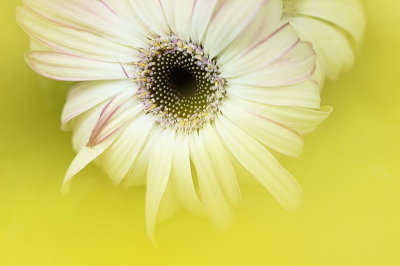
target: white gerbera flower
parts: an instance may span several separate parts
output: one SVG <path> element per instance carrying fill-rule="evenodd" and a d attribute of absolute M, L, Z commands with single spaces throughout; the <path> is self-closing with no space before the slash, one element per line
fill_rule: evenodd
<path fill-rule="evenodd" d="M 333 79 L 337 79 L 341 73 L 351 68 L 354 62 L 354 50 L 358 47 L 363 35 L 366 22 L 362 7 L 359 0 L 283 0 L 284 8 L 284 21 L 289 21 L 302 40 L 311 42 L 325 71 L 328 78 Z"/>
<path fill-rule="evenodd" d="M 240 200 L 239 186 L 235 173 L 238 166 L 246 169 L 269 190 L 281 205 L 290 210 L 298 208 L 302 201 L 302 191 L 295 179 L 280 165 L 271 152 L 275 151 L 288 156 L 298 156 L 303 146 L 302 135 L 310 132 L 330 114 L 330 107 L 320 111 L 319 87 L 312 77 L 315 70 L 315 54 L 310 44 L 301 41 L 289 24 L 281 25 L 282 0 L 259 1 L 218 0 L 25 0 L 25 5 L 18 9 L 18 21 L 32 38 L 32 50 L 26 56 L 28 64 L 41 75 L 58 80 L 83 81 L 71 89 L 62 116 L 63 128 L 73 131 L 73 144 L 77 154 L 64 178 L 66 184 L 84 167 L 94 160 L 102 167 L 116 184 L 125 181 L 128 186 L 146 184 L 146 213 L 148 234 L 154 238 L 154 227 L 161 202 L 171 210 L 174 206 L 173 201 L 196 213 L 206 213 L 217 226 L 224 227 L 231 220 L 230 203 L 238 204 Z"/>

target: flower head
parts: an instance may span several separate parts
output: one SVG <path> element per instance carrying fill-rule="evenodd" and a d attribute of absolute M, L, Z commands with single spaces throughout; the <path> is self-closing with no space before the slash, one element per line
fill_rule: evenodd
<path fill-rule="evenodd" d="M 312 43 L 323 68 L 330 79 L 337 79 L 342 72 L 347 70 L 354 64 L 354 51 L 359 45 L 363 35 L 366 22 L 362 7 L 359 0 L 283 0 L 284 9 L 283 16 L 285 22 L 289 21 L 301 38 L 301 39 Z"/>
<path fill-rule="evenodd" d="M 58 80 L 83 81 L 71 89 L 62 116 L 63 129 L 72 130 L 74 149 L 78 152 L 65 176 L 65 185 L 84 167 L 93 161 L 100 165 L 116 184 L 124 181 L 128 186 L 146 184 L 146 209 L 147 231 L 154 238 L 154 227 L 161 202 L 172 211 L 177 204 L 198 214 L 207 214 L 218 227 L 225 227 L 231 219 L 230 204 L 240 203 L 240 193 L 236 173 L 239 164 L 269 190 L 281 205 L 290 210 L 298 208 L 302 201 L 302 191 L 295 179 L 279 163 L 271 151 L 290 156 L 298 156 L 303 146 L 302 135 L 310 132 L 330 114 L 330 108 L 320 109 L 319 83 L 314 79 L 316 55 L 309 43 L 301 41 L 289 23 L 281 24 L 282 4 L 280 0 L 249 0 L 244 5 L 242 0 L 101 0 L 25 0 L 25 6 L 18 8 L 18 21 L 32 38 L 32 49 L 26 56 L 28 64 L 41 75 Z"/>

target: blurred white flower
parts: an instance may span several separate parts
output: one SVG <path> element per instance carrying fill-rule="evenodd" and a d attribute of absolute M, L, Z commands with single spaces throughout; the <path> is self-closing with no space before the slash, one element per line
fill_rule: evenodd
<path fill-rule="evenodd" d="M 26 56 L 27 63 L 41 75 L 58 80 L 83 81 L 71 89 L 62 116 L 63 129 L 73 130 L 73 146 L 78 153 L 65 176 L 65 185 L 84 167 L 94 161 L 102 167 L 116 184 L 124 181 L 128 185 L 146 185 L 146 222 L 149 235 L 154 239 L 154 227 L 161 204 L 167 214 L 182 206 L 195 213 L 207 214 L 218 228 L 226 226 L 231 220 L 230 204 L 238 204 L 241 198 L 235 169 L 239 164 L 266 187 L 282 206 L 291 210 L 298 208 L 302 202 L 302 191 L 295 179 L 281 166 L 271 151 L 294 157 L 298 156 L 304 146 L 301 136 L 314 130 L 331 112 L 329 106 L 320 111 L 319 83 L 312 77 L 316 68 L 314 51 L 309 43 L 301 41 L 289 24 L 281 25 L 282 0 L 248 0 L 244 6 L 243 0 L 220 1 L 176 0 L 25 0 L 25 6 L 18 8 L 18 22 L 32 38 L 32 49 Z"/>
<path fill-rule="evenodd" d="M 361 4 L 358 0 L 283 0 L 284 8 L 283 22 L 289 21 L 296 31 L 302 40 L 312 42 L 322 66 L 325 71 L 328 78 L 333 79 L 337 79 L 342 72 L 351 68 L 354 62 L 354 52 L 359 45 L 364 33 L 366 21 Z"/>

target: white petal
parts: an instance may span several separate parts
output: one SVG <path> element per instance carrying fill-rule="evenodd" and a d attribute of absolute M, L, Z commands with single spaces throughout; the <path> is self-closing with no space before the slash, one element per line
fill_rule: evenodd
<path fill-rule="evenodd" d="M 175 190 L 179 197 L 183 206 L 188 210 L 194 212 L 195 214 L 202 215 L 204 212 L 204 208 L 202 204 L 198 198 L 193 181 L 193 177 L 190 164 L 189 141 L 187 134 L 178 134 L 175 142 L 172 173 L 173 172 L 172 178 L 172 182 L 174 186 Z"/>
<path fill-rule="evenodd" d="M 171 180 L 170 180 L 166 188 L 162 199 L 160 203 L 159 209 L 157 217 L 157 223 L 161 223 L 165 222 L 169 219 L 180 210 L 181 205 L 180 204 L 179 199 L 178 199 L 172 183 Z M 172 176 L 169 178 L 172 179 Z"/>
<path fill-rule="evenodd" d="M 235 58 L 227 64 L 223 64 L 221 67 L 221 71 L 225 77 L 234 77 L 241 76 L 245 74 L 253 73 L 270 65 L 277 61 L 295 47 L 299 41 L 299 37 L 291 26 L 288 23 L 283 25 L 259 42 L 237 54 Z"/>
<path fill-rule="evenodd" d="M 257 112 L 258 110 L 251 109 L 248 105 L 243 104 L 239 101 L 235 101 L 231 100 L 226 102 L 221 108 L 221 112 L 235 124 L 248 134 L 266 146 L 282 154 L 294 157 L 298 157 L 303 149 L 304 144 L 300 134 L 288 127 L 278 121 L 274 120 L 262 113 Z"/>
<path fill-rule="evenodd" d="M 135 72 L 135 68 L 131 65 L 106 62 L 75 56 L 57 52 L 29 52 L 26 56 L 26 60 L 30 67 L 39 74 L 46 77 L 58 80 L 73 81 L 106 80 L 127 79 L 129 74 L 130 75 Z"/>
<path fill-rule="evenodd" d="M 312 18 L 296 17 L 291 20 L 291 24 L 295 29 L 303 41 L 304 40 L 309 41 L 314 44 L 314 48 L 322 62 L 324 68 L 328 77 L 331 79 L 337 79 L 342 72 L 347 70 L 354 64 L 354 53 L 350 42 L 342 32 L 336 28 L 324 22 Z"/>
<path fill-rule="evenodd" d="M 192 14 L 192 18 L 190 26 L 191 32 L 190 36 L 194 42 L 199 43 L 203 40 L 205 34 L 215 9 L 218 3 L 222 2 L 218 0 L 196 0 L 193 9 Z"/>
<path fill-rule="evenodd" d="M 138 15 L 142 20 L 144 24 L 148 26 L 150 30 L 156 34 L 161 36 L 169 34 L 170 30 L 163 11 L 160 0 L 130 0 L 131 5 L 135 10 Z"/>
<path fill-rule="evenodd" d="M 312 81 L 306 81 L 293 85 L 278 87 L 267 87 L 263 88 L 259 87 L 247 86 L 234 85 L 228 89 L 228 93 L 229 97 L 234 97 L 258 103 L 260 103 L 281 106 L 290 106 L 305 107 L 319 109 L 320 105 L 320 92 L 318 84 Z"/>
<path fill-rule="evenodd" d="M 227 198 L 235 205 L 239 205 L 241 202 L 241 197 L 239 185 L 236 176 L 235 170 L 225 148 L 221 142 L 217 134 L 214 129 L 211 125 L 208 125 L 203 129 L 204 133 L 203 135 L 205 139 L 206 148 L 213 164 L 215 169 L 216 175 L 219 181 L 220 185 L 224 192 Z"/>
<path fill-rule="evenodd" d="M 257 15 L 245 30 L 240 35 L 240 40 L 232 42 L 224 51 L 224 52 L 220 54 L 218 58 L 218 62 L 220 65 L 224 65 L 229 62 L 230 63 L 236 62 L 237 57 L 240 56 L 250 48 L 258 45 L 263 42 L 263 40 L 273 33 L 280 24 L 282 13 L 283 6 L 282 4 L 282 0 L 268 0 L 266 4 L 261 7 L 258 11 Z M 263 56 L 266 56 L 266 52 Z"/>
<path fill-rule="evenodd" d="M 79 0 L 24 0 L 25 5 L 32 9 L 37 14 L 61 26 L 92 33 L 119 43 L 129 45 L 133 45 L 143 43 L 143 37 L 140 33 L 142 29 L 134 29 L 103 2 L 104 1 L 92 0 L 81 1 Z"/>
<path fill-rule="evenodd" d="M 124 179 L 139 155 L 153 126 L 153 122 L 145 116 L 140 116 L 132 121 L 121 131 L 119 136 L 114 142 L 103 154 L 99 159 L 99 164 L 110 177 L 116 185 L 118 184 Z"/>
<path fill-rule="evenodd" d="M 209 53 L 210 58 L 214 58 L 237 38 L 253 21 L 257 16 L 260 8 L 267 4 L 268 0 L 248 0 L 245 5 L 242 0 L 231 0 L 229 1 L 221 1 L 214 12 L 206 34 L 204 40 L 204 47 Z"/>
<path fill-rule="evenodd" d="M 86 146 L 81 149 L 76 156 L 68 169 L 64 179 L 63 188 L 66 191 L 68 188 L 69 183 L 73 177 L 90 163 L 94 160 L 110 146 L 114 140 L 116 136 L 116 135 L 111 138 L 110 138 L 106 141 L 94 147 L 88 147 Z"/>
<path fill-rule="evenodd" d="M 242 106 L 248 110 L 253 110 L 253 112 L 261 114 L 295 131 L 302 135 L 308 134 L 315 130 L 316 127 L 329 117 L 333 110 L 333 108 L 329 106 L 323 106 L 320 110 L 305 108 L 297 107 L 275 106 L 264 104 L 257 103 L 245 100 L 239 99 L 232 99 L 233 103 L 231 104 L 237 104 L 238 106 Z"/>
<path fill-rule="evenodd" d="M 282 86 L 294 84 L 310 79 L 316 69 L 316 55 L 310 43 L 300 42 L 280 58 L 268 66 L 252 73 L 235 77 L 226 77 L 227 73 L 223 73 L 221 76 L 225 78 L 229 78 L 229 82 L 233 84 L 258 86 L 263 87 Z"/>
<path fill-rule="evenodd" d="M 322 1 L 318 0 L 303 0 L 296 3 L 296 12 L 297 14 L 320 19 L 336 26 L 347 32 L 356 42 L 360 42 L 363 35 L 366 22 L 366 19 L 361 4 L 359 0 L 346 0 L 342 1 L 334 0 L 326 0 Z"/>
<path fill-rule="evenodd" d="M 76 55 L 112 62 L 133 62 L 136 58 L 137 51 L 131 47 L 126 46 L 109 40 L 91 33 L 70 28 L 54 23 L 39 16 L 26 7 L 19 7 L 17 10 L 17 19 L 22 28 L 33 38 L 41 42 L 55 51 L 65 52 Z"/>
<path fill-rule="evenodd" d="M 79 83 L 75 86 L 71 88 L 68 94 L 67 101 L 64 107 L 62 115 L 62 121 L 63 129 L 65 130 L 69 129 L 68 124 L 71 120 L 79 115 L 95 106 L 108 100 L 114 96 L 125 91 L 130 90 L 135 92 L 137 88 L 136 84 L 129 80 L 117 80 L 113 81 L 101 81 L 85 82 Z"/>
<path fill-rule="evenodd" d="M 268 150 L 221 115 L 216 123 L 217 130 L 226 147 L 230 150 L 233 156 L 262 184 L 264 185 L 281 205 L 289 210 L 295 210 L 302 204 L 303 198 L 302 190 L 294 178 L 285 170 Z"/>
<path fill-rule="evenodd" d="M 194 166 L 196 170 L 201 198 L 212 221 L 218 229 L 223 230 L 231 224 L 232 215 L 228 204 L 219 183 L 217 175 L 212 160 L 206 150 L 204 143 L 205 140 L 203 135 L 203 131 L 199 131 L 199 135 L 195 134 L 191 134 L 189 139 L 190 147 L 190 155 Z"/>
<path fill-rule="evenodd" d="M 168 185 L 172 162 L 175 133 L 174 131 L 165 129 L 159 134 L 153 136 L 157 141 L 154 149 L 150 156 L 147 173 L 146 196 L 146 228 L 150 238 L 155 242 L 155 226 L 158 210 L 167 185 Z"/>
<path fill-rule="evenodd" d="M 199 1 L 195 0 L 184 0 L 186 1 L 178 0 L 163 0 L 161 1 L 163 8 L 164 12 L 171 29 L 180 38 L 186 41 L 190 41 L 190 32 L 192 13 L 194 6 Z"/>

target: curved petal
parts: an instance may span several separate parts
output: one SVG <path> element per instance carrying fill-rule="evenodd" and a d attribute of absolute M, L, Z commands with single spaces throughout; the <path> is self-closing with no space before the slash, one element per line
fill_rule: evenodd
<path fill-rule="evenodd" d="M 323 106 L 320 110 L 298 107 L 273 106 L 264 104 L 261 104 L 244 100 L 236 99 L 234 100 L 240 102 L 239 105 L 246 106 L 246 108 L 258 113 L 262 114 L 268 117 L 273 120 L 277 121 L 287 127 L 292 129 L 302 135 L 308 134 L 314 131 L 316 127 L 329 117 L 333 110 L 332 106 Z"/>
<path fill-rule="evenodd" d="M 130 91 L 135 92 L 137 88 L 136 84 L 129 80 L 117 80 L 113 81 L 102 81 L 82 82 L 71 88 L 68 94 L 66 103 L 64 106 L 62 114 L 62 126 L 64 130 L 69 130 L 68 124 L 71 120 L 79 115 L 95 106 L 108 100 L 114 96 L 125 91 L 132 90 Z"/>
<path fill-rule="evenodd" d="M 228 82 L 237 85 L 247 85 L 263 87 L 284 86 L 298 83 L 310 79 L 315 72 L 316 68 L 316 55 L 310 43 L 304 42 L 299 42 L 290 50 L 271 64 L 264 68 L 249 74 L 233 77 L 227 77 L 228 73 L 223 73 L 221 76 L 228 79 Z"/>
<path fill-rule="evenodd" d="M 168 184 L 171 171 L 171 167 L 172 163 L 174 142 L 175 136 L 174 131 L 170 130 L 164 130 L 160 133 L 153 136 L 157 141 L 155 147 L 150 156 L 148 166 L 146 186 L 146 206 L 145 210 L 146 216 L 146 229 L 151 240 L 155 241 L 155 226 L 157 218 L 157 215 L 161 201 Z"/>
<path fill-rule="evenodd" d="M 133 65 L 105 62 L 57 52 L 33 52 L 26 53 L 25 57 L 28 64 L 34 71 L 43 76 L 57 80 L 72 81 L 106 80 L 127 79 L 129 74 L 127 73 L 134 73 L 136 70 Z"/>
<path fill-rule="evenodd" d="M 288 127 L 276 120 L 273 120 L 264 113 L 259 113 L 258 110 L 252 109 L 238 101 L 231 100 L 225 103 L 221 108 L 221 112 L 235 124 L 248 134 L 266 146 L 282 154 L 294 157 L 298 157 L 303 149 L 304 143 L 299 133 Z"/>
<path fill-rule="evenodd" d="M 242 99 L 258 103 L 280 106 L 289 106 L 306 107 L 316 109 L 320 109 L 320 92 L 318 84 L 312 81 L 305 81 L 300 83 L 288 86 L 274 87 L 261 87 L 234 85 L 228 89 L 228 93 L 229 97 Z"/>
<path fill-rule="evenodd" d="M 82 31 L 60 25 L 47 20 L 33 12 L 32 10 L 26 7 L 17 7 L 17 19 L 22 28 L 34 39 L 38 40 L 46 46 L 51 48 L 55 51 L 63 52 L 90 58 L 112 62 L 131 62 L 136 59 L 137 51 L 131 47 L 114 42 L 89 32 Z"/>
<path fill-rule="evenodd" d="M 361 4 L 359 0 L 346 0 L 342 1 L 332 0 L 327 0 L 323 1 L 317 0 L 303 0 L 297 2 L 295 6 L 297 14 L 317 18 L 339 27 L 351 36 L 353 40 L 357 43 L 361 41 L 364 31 L 366 20 Z"/>
<path fill-rule="evenodd" d="M 111 9 L 103 1 L 93 0 L 79 1 L 81 0 L 24 0 L 24 4 L 33 10 L 34 12 L 52 22 L 60 25 L 64 27 L 82 31 L 89 32 L 122 44 L 134 46 L 143 43 L 142 29 L 138 27 L 134 29 Z"/>
<path fill-rule="evenodd" d="M 174 186 L 175 190 L 179 197 L 182 204 L 186 209 L 195 213 L 201 215 L 205 212 L 203 205 L 199 199 L 193 183 L 193 177 L 191 169 L 190 161 L 189 142 L 189 137 L 185 134 L 178 134 L 175 141 L 174 154 L 173 160 L 172 175 L 172 182 Z"/>
<path fill-rule="evenodd" d="M 295 210 L 299 208 L 303 201 L 303 194 L 299 185 L 289 172 L 286 171 L 279 163 L 270 152 L 259 143 L 231 122 L 222 116 L 221 115 L 215 124 L 220 137 L 224 142 L 226 146 L 237 160 L 241 164 L 262 184 L 266 187 L 278 202 L 284 207 L 289 210 Z"/>
<path fill-rule="evenodd" d="M 219 55 L 218 59 L 218 63 L 221 65 L 229 64 L 235 62 L 237 58 L 241 56 L 245 51 L 250 49 L 264 42 L 264 39 L 268 38 L 277 28 L 280 24 L 280 22 L 282 15 L 282 8 L 283 10 L 282 0 L 269 0 L 263 5 L 262 5 L 257 14 L 247 28 L 240 35 L 240 41 L 234 41 Z"/>
<path fill-rule="evenodd" d="M 227 198 L 235 205 L 239 205 L 241 202 L 241 197 L 240 190 L 236 175 L 235 170 L 225 148 L 222 144 L 219 138 L 214 129 L 211 125 L 207 125 L 203 130 L 204 134 L 206 148 L 215 168 L 216 175 L 218 178 L 220 185 L 224 192 Z"/>
<path fill-rule="evenodd" d="M 204 145 L 204 140 L 203 131 L 199 131 L 199 135 L 195 134 L 191 134 L 189 138 L 190 148 L 190 155 L 194 166 L 196 170 L 201 198 L 212 221 L 218 229 L 223 230 L 231 223 L 232 215 L 228 203 L 220 186 L 213 163 Z"/>
<path fill-rule="evenodd" d="M 190 36 L 192 40 L 196 43 L 201 43 L 204 38 L 206 31 L 211 20 L 213 14 L 218 5 L 218 3 L 221 4 L 221 0 L 196 0 L 194 4 L 191 16 L 191 20 L 190 29 L 191 33 Z"/>
<path fill-rule="evenodd" d="M 160 36 L 162 36 L 170 33 L 170 29 L 166 20 L 162 6 L 160 0 L 130 0 L 131 5 L 136 12 L 136 14 L 140 17 L 144 24 L 148 26 L 151 31 Z"/>
<path fill-rule="evenodd" d="M 210 58 L 214 58 L 237 38 L 253 21 L 257 16 L 260 8 L 267 4 L 269 0 L 248 0 L 244 6 L 243 0 L 231 0 L 229 1 L 220 1 L 217 6 L 211 19 L 207 32 L 203 41 L 204 47 L 209 53 Z"/>
<path fill-rule="evenodd" d="M 128 124 L 120 133 L 114 142 L 99 158 L 99 164 L 113 181 L 115 184 L 119 184 L 126 176 L 129 170 L 133 165 L 146 142 L 146 140 L 153 126 L 153 122 L 143 116 L 139 116 Z"/>
<path fill-rule="evenodd" d="M 255 72 L 272 64 L 296 47 L 299 41 L 299 37 L 291 26 L 287 23 L 280 27 L 263 39 L 239 53 L 236 58 L 228 63 L 221 66 L 221 72 L 227 77 L 236 77 Z"/>
<path fill-rule="evenodd" d="M 301 17 L 296 17 L 291 19 L 291 24 L 297 32 L 302 40 L 310 41 L 314 46 L 319 58 L 320 58 L 327 75 L 331 79 L 337 79 L 342 72 L 347 70 L 354 64 L 354 53 L 351 44 L 344 34 L 339 30 L 326 23 L 313 18 Z"/>

